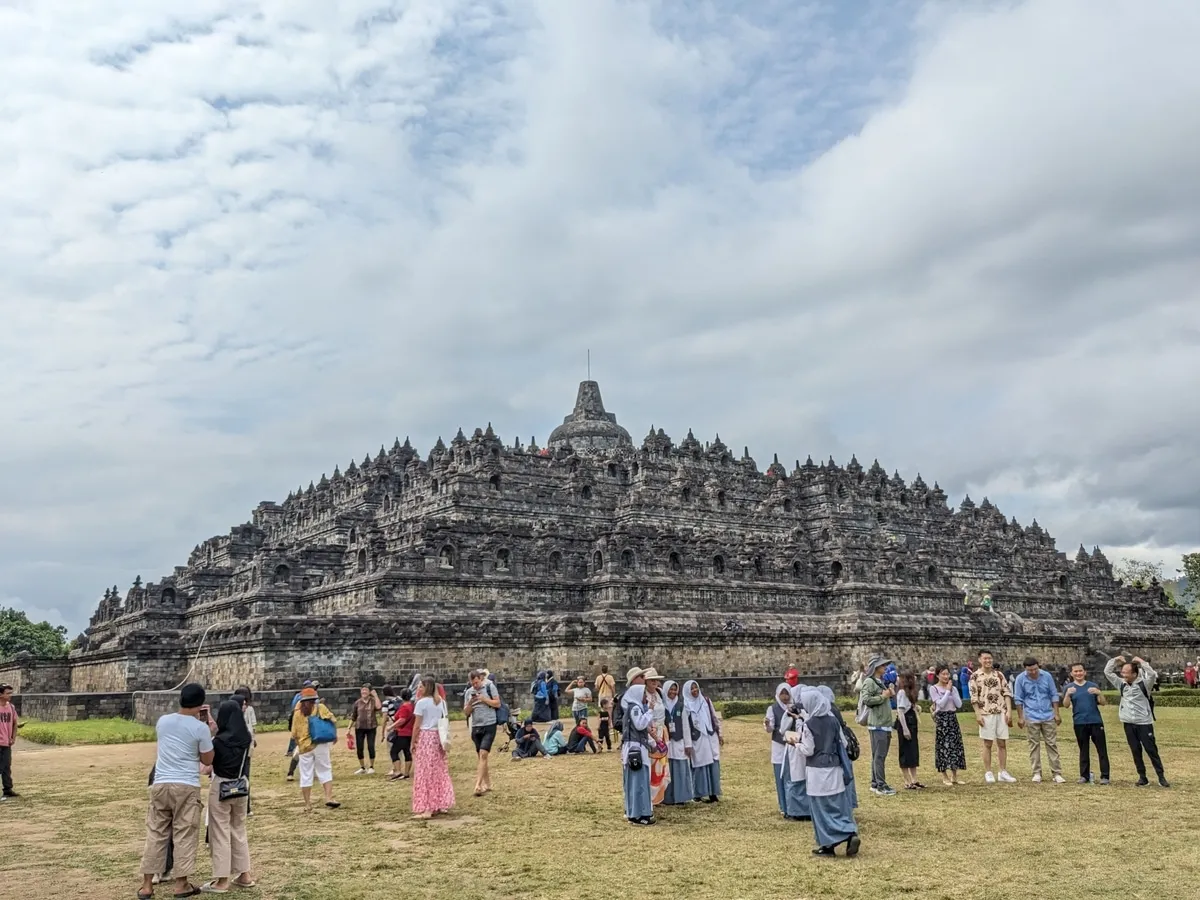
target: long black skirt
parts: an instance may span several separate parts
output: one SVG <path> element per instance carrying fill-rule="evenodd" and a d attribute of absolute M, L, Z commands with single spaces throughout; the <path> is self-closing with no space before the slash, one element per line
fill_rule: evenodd
<path fill-rule="evenodd" d="M 956 714 L 952 712 L 939 712 L 934 714 L 935 726 L 935 762 L 938 773 L 950 770 L 961 771 L 966 769 L 965 751 L 961 731 Z"/>
<path fill-rule="evenodd" d="M 920 751 L 918 739 L 918 717 L 915 710 L 910 709 L 905 712 L 905 718 L 911 738 L 906 738 L 897 720 L 896 730 L 898 739 L 899 763 L 901 768 L 918 768 L 920 764 Z"/>

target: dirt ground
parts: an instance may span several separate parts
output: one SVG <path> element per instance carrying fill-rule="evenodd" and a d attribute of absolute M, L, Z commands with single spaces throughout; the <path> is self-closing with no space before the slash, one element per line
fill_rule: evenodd
<path fill-rule="evenodd" d="M 857 765 L 863 850 L 857 861 L 812 859 L 812 827 L 784 821 L 776 808 L 766 737 L 757 718 L 731 720 L 723 761 L 724 800 L 720 805 L 663 810 L 657 828 L 634 829 L 622 821 L 619 762 L 615 754 L 539 761 L 495 760 L 495 794 L 472 798 L 473 758 L 461 724 L 451 754 L 458 805 L 449 817 L 429 823 L 411 821 L 409 783 L 384 781 L 385 755 L 378 760 L 376 777 L 354 777 L 357 760 L 340 742 L 334 750 L 336 792 L 344 808 L 303 815 L 297 785 L 284 781 L 286 733 L 262 735 L 254 761 L 251 851 L 260 887 L 239 896 L 303 900 L 423 898 L 454 900 L 477 898 L 687 897 L 691 900 L 778 898 L 874 900 L 908 896 L 941 900 L 1026 900 L 1030 897 L 1192 900 L 1200 896 L 1200 813 L 1194 800 L 1200 781 L 1200 709 L 1161 709 L 1160 740 L 1174 788 L 1134 788 L 1132 767 L 1116 721 L 1108 724 L 1115 786 L 1031 785 L 1024 740 L 1015 734 L 1010 768 L 1021 784 L 989 787 L 981 782 L 978 747 L 967 719 L 968 786 L 943 789 L 933 768 L 929 717 L 922 719 L 923 779 L 931 789 L 881 799 L 866 791 L 866 759 Z M 13 757 L 19 800 L 0 804 L 0 897 L 134 897 L 143 842 L 147 776 L 156 752 L 153 744 L 47 748 L 20 742 Z M 1077 754 L 1068 724 L 1060 733 L 1065 774 L 1074 782 Z M 207 848 L 200 846 L 196 883 L 210 873 Z"/>

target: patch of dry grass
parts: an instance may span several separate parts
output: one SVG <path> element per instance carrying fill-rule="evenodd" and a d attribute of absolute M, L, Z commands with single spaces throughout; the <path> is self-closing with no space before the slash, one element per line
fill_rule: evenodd
<path fill-rule="evenodd" d="M 1010 769 L 1023 781 L 1012 786 L 984 786 L 970 720 L 962 721 L 968 740 L 968 786 L 945 790 L 932 770 L 931 724 L 922 718 L 923 776 L 930 790 L 878 799 L 866 790 L 866 759 L 858 762 L 863 850 L 858 860 L 814 860 L 810 826 L 782 821 L 775 806 L 766 737 L 757 718 L 731 720 L 723 762 L 724 802 L 716 806 L 663 810 L 658 828 L 634 829 L 622 821 L 619 766 L 616 755 L 495 763 L 496 792 L 480 800 L 469 795 L 474 765 L 462 726 L 451 757 L 459 808 L 447 819 L 422 824 L 409 820 L 409 785 L 353 775 L 357 759 L 339 743 L 334 752 L 337 795 L 344 808 L 303 816 L 297 786 L 284 782 L 286 735 L 264 735 L 254 762 L 255 816 L 250 820 L 251 846 L 260 888 L 242 896 L 302 900 L 425 898 L 440 900 L 521 896 L 526 898 L 687 896 L 691 900 L 786 898 L 865 900 L 904 897 L 962 900 L 1046 897 L 1192 900 L 1200 882 L 1199 816 L 1193 794 L 1200 781 L 1200 712 L 1163 708 L 1158 729 L 1173 790 L 1133 788 L 1132 765 L 1115 719 L 1109 727 L 1115 786 L 1031 785 L 1023 737 L 1015 739 Z M 5 851 L 0 857 L 0 882 L 21 887 L 13 896 L 114 898 L 134 895 L 141 849 L 147 773 L 153 762 L 154 746 L 42 748 L 20 745 L 13 761 L 21 800 L 0 805 Z M 1061 730 L 1065 773 L 1073 782 L 1077 756 L 1069 726 Z M 197 881 L 208 873 L 207 851 L 202 847 Z M 1129 854 L 1130 841 L 1145 852 Z"/>

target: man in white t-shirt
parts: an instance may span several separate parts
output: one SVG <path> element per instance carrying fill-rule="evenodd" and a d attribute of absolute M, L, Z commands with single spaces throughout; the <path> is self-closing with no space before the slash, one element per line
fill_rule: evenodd
<path fill-rule="evenodd" d="M 156 724 L 157 750 L 153 784 L 150 788 L 150 806 L 147 818 L 147 833 L 142 863 L 143 885 L 136 895 L 143 900 L 153 897 L 153 875 L 165 871 L 168 846 L 174 841 L 174 896 L 191 896 L 199 891 L 188 881 L 195 868 L 202 809 L 199 767 L 211 765 L 214 756 L 212 737 L 215 725 L 205 704 L 206 694 L 202 685 L 191 683 L 181 690 L 179 712 L 163 715 Z"/>

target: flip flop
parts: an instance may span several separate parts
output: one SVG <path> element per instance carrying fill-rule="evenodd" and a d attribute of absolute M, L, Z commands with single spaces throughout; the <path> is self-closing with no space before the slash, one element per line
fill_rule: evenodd
<path fill-rule="evenodd" d="M 340 807 L 342 803 L 335 801 L 330 801 L 325 803 L 325 806 L 330 809 L 336 809 Z"/>
<path fill-rule="evenodd" d="M 232 883 L 235 887 L 243 889 L 249 889 L 253 888 L 257 886 L 257 881 L 252 881 L 248 883 L 245 883 L 234 880 Z"/>
<path fill-rule="evenodd" d="M 182 893 L 175 893 L 171 896 L 175 898 L 185 898 L 195 896 L 201 894 L 202 892 L 200 888 L 193 885 L 189 885 L 189 891 Z"/>
<path fill-rule="evenodd" d="M 136 895 L 139 900 L 153 900 L 154 892 L 152 891 L 145 893 L 139 890 Z"/>
<path fill-rule="evenodd" d="M 215 883 L 210 881 L 200 886 L 199 891 L 200 893 L 213 894 L 221 894 L 228 893 L 228 888 L 216 888 Z"/>

